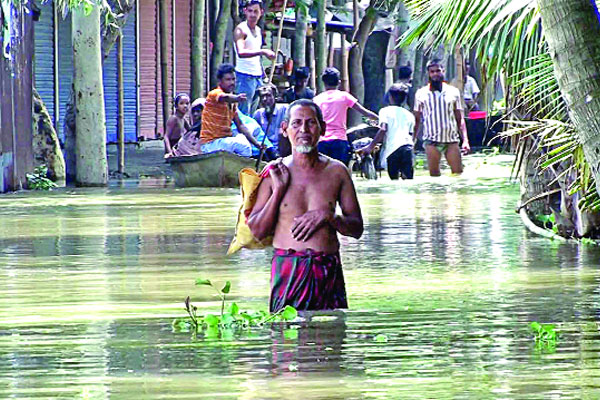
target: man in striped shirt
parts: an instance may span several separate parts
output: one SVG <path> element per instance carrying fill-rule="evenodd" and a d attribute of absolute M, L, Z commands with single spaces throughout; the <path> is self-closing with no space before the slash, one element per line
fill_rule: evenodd
<path fill-rule="evenodd" d="M 463 116 L 460 91 L 444 82 L 444 69 L 440 60 L 432 60 L 427 66 L 430 84 L 418 90 L 415 96 L 414 114 L 415 118 L 415 132 L 414 139 L 416 143 L 419 126 L 423 123 L 423 139 L 427 157 L 430 176 L 440 176 L 440 163 L 441 155 L 444 154 L 452 172 L 458 174 L 462 173 L 461 147 L 459 149 L 459 131 L 462 138 L 462 152 L 466 154 L 470 149 L 468 138 L 465 131 L 461 129 Z"/>

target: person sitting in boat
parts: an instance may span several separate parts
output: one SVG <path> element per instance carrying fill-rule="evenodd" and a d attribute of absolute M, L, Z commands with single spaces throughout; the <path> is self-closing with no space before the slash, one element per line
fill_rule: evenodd
<path fill-rule="evenodd" d="M 279 154 L 283 157 L 291 154 L 291 149 L 288 139 L 282 136 L 281 124 L 285 117 L 288 105 L 286 104 L 276 104 L 275 100 L 277 96 L 277 88 L 272 84 L 266 84 L 258 88 L 260 99 L 261 108 L 255 112 L 253 118 L 258 122 L 270 141 L 278 151 Z"/>
<path fill-rule="evenodd" d="M 254 137 L 240 119 L 237 110 L 238 103 L 247 101 L 245 93 L 234 94 L 236 79 L 234 66 L 230 64 L 221 64 L 217 71 L 218 87 L 209 92 L 206 100 L 204 109 L 202 113 L 201 137 L 201 152 L 205 154 L 220 151 L 227 151 L 242 156 L 250 157 L 252 153 L 251 144 L 261 149 L 261 145 Z M 231 126 L 233 120 L 241 135 L 233 136 Z M 244 138 L 248 140 L 239 140 Z"/>
<path fill-rule="evenodd" d="M 165 154 L 165 159 L 173 155 L 173 148 L 178 142 L 184 133 L 190 129 L 191 125 L 189 119 L 188 112 L 190 104 L 190 97 L 185 93 L 179 93 L 174 99 L 175 112 L 167 121 L 166 126 L 166 130 L 164 138 Z"/>
<path fill-rule="evenodd" d="M 172 156 L 187 156 L 196 155 L 201 153 L 200 144 L 200 135 L 202 120 L 202 112 L 204 108 L 205 98 L 198 98 L 192 102 L 190 111 L 192 119 L 192 126 L 181 138 L 173 149 Z"/>
<path fill-rule="evenodd" d="M 238 116 L 244 126 L 246 126 L 254 138 L 265 147 L 262 158 L 262 160 L 267 161 L 275 160 L 278 156 L 276 148 L 270 140 L 268 136 L 266 137 L 263 129 L 256 120 L 246 115 L 239 110 L 238 111 Z M 243 135 L 240 135 L 236 125 L 232 122 L 232 135 L 235 137 L 239 135 L 240 140 L 246 140 Z M 252 157 L 258 158 L 260 154 L 260 149 L 253 145 L 252 148 Z"/>

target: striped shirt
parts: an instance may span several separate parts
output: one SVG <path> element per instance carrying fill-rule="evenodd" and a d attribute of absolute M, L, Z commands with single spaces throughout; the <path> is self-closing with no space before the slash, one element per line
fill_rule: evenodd
<path fill-rule="evenodd" d="M 415 105 L 414 110 L 422 113 L 423 129 L 423 140 L 427 140 L 440 143 L 448 143 L 459 142 L 459 134 L 454 114 L 454 110 L 463 110 L 460 97 L 460 90 L 443 82 L 442 91 L 432 91 L 428 85 L 419 89 L 415 96 Z"/>
<path fill-rule="evenodd" d="M 205 144 L 219 138 L 228 137 L 232 136 L 231 124 L 237 110 L 237 103 L 218 102 L 218 98 L 225 93 L 219 86 L 208 93 L 206 100 L 204 109 L 202 113 L 201 143 Z"/>

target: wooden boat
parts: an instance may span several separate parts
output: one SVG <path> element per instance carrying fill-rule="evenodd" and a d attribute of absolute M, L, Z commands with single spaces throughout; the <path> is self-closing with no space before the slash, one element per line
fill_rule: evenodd
<path fill-rule="evenodd" d="M 238 174 L 241 169 L 248 167 L 256 167 L 256 159 L 246 157 L 242 157 L 228 152 L 220 151 L 212 153 L 189 156 L 170 157 L 166 160 L 171 166 L 174 172 L 176 186 L 183 187 L 239 187 L 239 181 Z M 264 167 L 265 163 L 261 161 L 260 170 Z"/>

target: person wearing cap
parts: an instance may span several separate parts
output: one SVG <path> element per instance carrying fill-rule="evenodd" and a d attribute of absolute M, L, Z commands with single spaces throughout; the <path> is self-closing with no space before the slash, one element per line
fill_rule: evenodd
<path fill-rule="evenodd" d="M 262 1 L 258 0 L 248 0 L 245 4 L 243 9 L 246 20 L 237 25 L 234 31 L 234 45 L 237 57 L 237 62 L 235 67 L 236 79 L 236 93 L 245 93 L 247 100 L 239 104 L 240 111 L 247 115 L 252 115 L 255 108 L 254 103 L 254 97 L 256 89 L 261 85 L 261 79 L 264 74 L 263 68 L 261 62 L 261 55 L 273 60 L 276 54 L 271 50 L 262 48 L 263 40 L 261 28 L 257 25 L 264 12 Z"/>
<path fill-rule="evenodd" d="M 295 69 L 293 74 L 291 78 L 292 80 L 293 86 L 287 89 L 284 93 L 284 102 L 289 104 L 296 100 L 301 99 L 313 99 L 315 95 L 313 90 L 307 86 L 309 76 L 309 72 L 307 67 L 299 67 Z"/>
<path fill-rule="evenodd" d="M 415 119 L 411 112 L 401 106 L 407 98 L 409 90 L 409 85 L 402 83 L 395 83 L 390 88 L 387 93 L 390 105 L 379 110 L 379 130 L 371 143 L 359 151 L 365 154 L 371 154 L 378 143 L 383 142 L 384 144 L 381 153 L 381 168 L 387 168 L 390 179 L 397 180 L 400 176 L 403 179 L 413 179 L 414 172 L 412 159 L 413 153 L 413 140 L 412 136 L 414 131 Z"/>
<path fill-rule="evenodd" d="M 190 104 L 190 97 L 185 93 L 179 93 L 174 99 L 174 103 L 175 113 L 167 120 L 166 127 L 166 131 L 164 136 L 165 158 L 167 158 L 173 155 L 173 148 L 178 142 L 182 136 L 191 126 L 189 119 L 188 112 Z"/>
<path fill-rule="evenodd" d="M 260 103 L 262 107 L 255 112 L 253 117 L 260 125 L 270 141 L 278 151 L 282 157 L 291 154 L 291 148 L 287 151 L 281 152 L 284 138 L 287 142 L 287 147 L 289 147 L 289 141 L 282 136 L 281 124 L 285 117 L 287 110 L 287 104 L 276 104 L 275 99 L 277 96 L 277 90 L 274 84 L 266 84 L 258 88 L 258 92 L 260 97 Z"/>
<path fill-rule="evenodd" d="M 340 78 L 340 73 L 336 68 L 330 67 L 325 69 L 321 78 L 324 83 L 326 91 L 322 92 L 313 99 L 322 111 L 326 127 L 323 136 L 321 136 L 318 146 L 319 152 L 333 158 L 341 161 L 347 166 L 351 158 L 351 147 L 348 141 L 346 130 L 347 110 L 351 108 L 368 118 L 377 122 L 378 116 L 360 104 L 356 98 L 349 93 L 338 89 Z"/>

